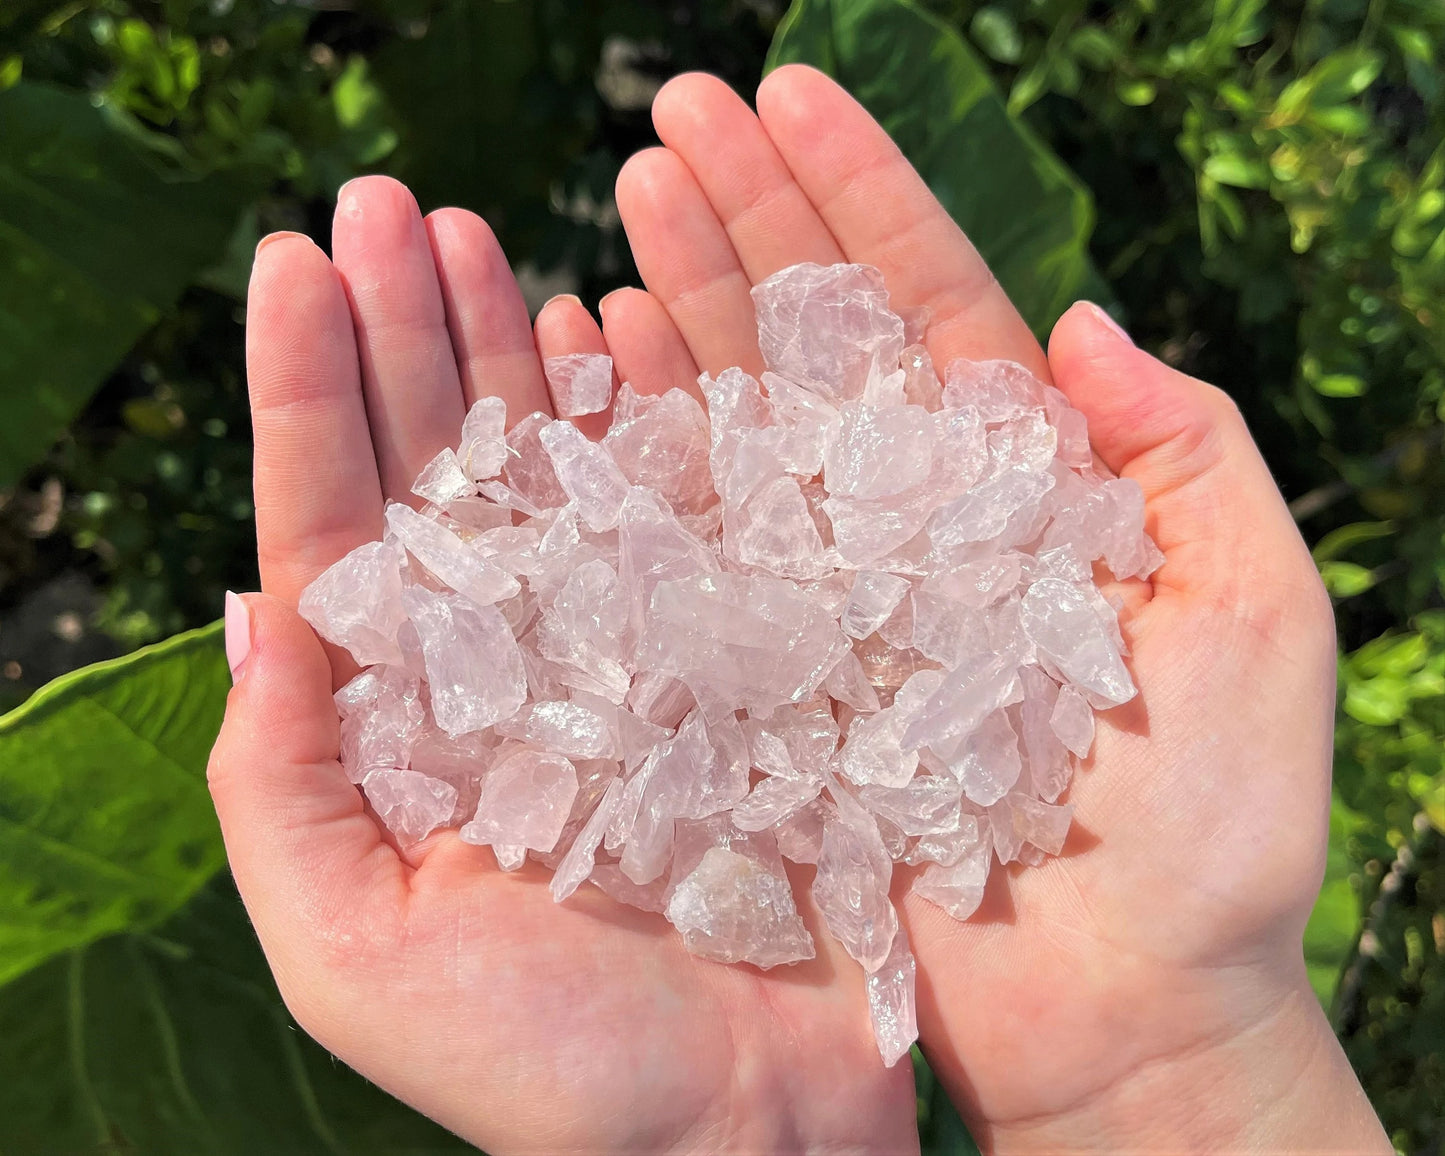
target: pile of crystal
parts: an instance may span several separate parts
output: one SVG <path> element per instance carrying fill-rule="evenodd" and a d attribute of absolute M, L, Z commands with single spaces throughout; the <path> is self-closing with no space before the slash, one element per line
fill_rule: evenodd
<path fill-rule="evenodd" d="M 822 923 L 864 969 L 873 1025 L 884 1061 L 897 1062 L 915 1038 L 914 961 L 890 897 L 897 863 L 916 894 L 962 920 L 978 908 L 992 863 L 1036 865 L 1062 849 L 1073 809 L 1059 798 L 1093 742 L 1094 713 L 1132 698 L 1115 609 L 1094 580 L 1147 575 L 1162 558 L 1144 533 L 1142 492 L 1094 463 L 1083 418 L 1060 394 L 1011 361 L 952 362 L 940 383 L 920 331 L 927 317 L 892 312 L 880 274 L 870 267 L 797 265 L 754 289 L 764 372 L 760 382 L 736 367 L 698 382 L 705 406 L 683 389 L 649 397 L 622 385 L 601 441 L 537 412 L 508 427 L 502 401 L 483 398 L 467 414 L 458 448 L 441 451 L 415 482 L 416 503 L 387 506 L 384 539 L 358 548 L 319 577 L 302 597 L 302 614 L 365 669 L 338 692 L 343 767 L 400 844 L 450 826 L 513 871 L 530 859 L 551 870 L 551 895 L 563 903 L 584 883 L 670 921 L 696 956 L 771 969 L 816 954 L 793 888 L 808 887 Z M 607 357 L 551 359 L 545 366 L 560 414 L 605 411 L 612 377 Z"/>

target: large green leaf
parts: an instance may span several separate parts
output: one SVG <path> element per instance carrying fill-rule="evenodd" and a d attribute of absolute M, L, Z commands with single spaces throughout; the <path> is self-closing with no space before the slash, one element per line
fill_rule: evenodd
<path fill-rule="evenodd" d="M 1331 802 L 1330 835 L 1325 877 L 1304 934 L 1304 948 L 1307 971 L 1313 988 L 1326 1009 L 1330 1009 L 1344 964 L 1353 952 L 1361 921 L 1360 899 L 1349 877 L 1359 869 L 1346 849 L 1349 836 L 1363 825 L 1364 820 L 1337 797 Z"/>
<path fill-rule="evenodd" d="M 0 488 L 11 485 L 43 455 L 116 363 L 175 300 L 193 276 L 218 258 L 251 191 L 247 179 L 234 174 L 196 178 L 165 171 L 83 94 L 24 81 L 0 94 L 0 417 Z"/>
<path fill-rule="evenodd" d="M 0 1152 L 34 1155 L 132 1152 L 155 1156 L 250 1156 L 280 1153 L 407 1153 L 472 1151 L 461 1141 L 386 1095 L 334 1059 L 297 1029 L 283 1006 L 229 876 L 222 874 L 174 917 L 151 933 L 117 935 L 59 956 L 0 990 Z"/>
<path fill-rule="evenodd" d="M 0 984 L 61 952 L 111 933 L 150 926 L 176 910 L 223 865 L 224 854 L 205 782 L 205 764 L 218 730 L 229 680 L 217 623 L 118 660 L 87 668 L 52 682 L 0 721 Z"/>
<path fill-rule="evenodd" d="M 837 78 L 882 124 L 983 255 L 1017 307 L 1037 333 L 1043 333 L 1077 297 L 1108 295 L 1086 252 L 1093 221 L 1092 196 L 1055 155 L 1020 122 L 1011 117 L 986 68 L 954 29 L 905 0 L 796 0 L 778 28 L 766 67 L 795 62 L 808 63 Z"/>

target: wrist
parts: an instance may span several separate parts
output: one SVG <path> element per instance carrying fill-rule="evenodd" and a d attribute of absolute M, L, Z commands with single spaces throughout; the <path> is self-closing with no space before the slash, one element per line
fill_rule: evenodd
<path fill-rule="evenodd" d="M 1392 1149 L 1299 965 L 1280 981 L 1250 982 L 1237 1000 L 1226 991 L 1221 996 L 1219 1025 L 1200 1024 L 1195 1043 L 1142 1063 L 1084 1101 L 1043 1118 L 979 1124 L 979 1141 L 989 1153 L 1091 1151 L 1122 1153 L 1324 1152 L 1392 1154 Z"/>

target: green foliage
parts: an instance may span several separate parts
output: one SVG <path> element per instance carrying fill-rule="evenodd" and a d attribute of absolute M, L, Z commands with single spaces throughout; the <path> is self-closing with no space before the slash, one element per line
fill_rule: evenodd
<path fill-rule="evenodd" d="M 146 927 L 173 913 L 225 862 L 205 783 L 204 766 L 218 729 L 229 679 L 216 627 L 179 636 L 155 647 L 58 679 L 0 721 L 0 907 L 7 913 L 0 927 L 0 984 L 63 951 L 119 930 Z"/>
<path fill-rule="evenodd" d="M 374 1087 L 299 1031 L 284 1008 L 235 889 L 224 872 L 172 918 L 150 931 L 131 931 L 55 957 L 48 964 L 0 988 L 0 1132 L 7 1150 L 35 1156 L 130 1152 L 156 1156 L 252 1156 L 262 1153 L 438 1154 L 476 1151 Z"/>
<path fill-rule="evenodd" d="M 0 269 L 0 387 L 6 421 L 0 424 L 0 487 L 12 485 L 46 452 L 122 356 L 151 327 L 223 245 L 249 192 L 243 179 L 205 178 L 171 170 L 115 126 L 81 94 L 23 81 L 0 95 Z"/>
<path fill-rule="evenodd" d="M 1086 251 L 1093 222 L 1093 205 L 1087 190 L 1025 126 L 1010 117 L 983 64 L 956 32 L 906 0 L 872 0 L 868 3 L 797 0 L 780 26 L 766 67 L 801 61 L 817 66 L 843 83 L 891 135 L 947 209 L 971 237 L 1014 302 L 1036 331 L 1044 335 L 1067 306 L 1082 296 L 1098 296 L 1101 288 Z"/>

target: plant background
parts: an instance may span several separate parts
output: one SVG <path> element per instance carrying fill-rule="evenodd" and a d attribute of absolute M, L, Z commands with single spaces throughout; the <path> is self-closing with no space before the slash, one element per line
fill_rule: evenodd
<path fill-rule="evenodd" d="M 835 73 L 875 111 L 986 253 L 1041 332 L 1075 294 L 1108 301 L 1142 346 L 1228 390 L 1243 408 L 1335 595 L 1341 648 L 1335 803 L 1328 876 L 1305 943 L 1312 976 L 1359 1075 L 1401 1152 L 1445 1152 L 1445 303 L 1445 10 L 1434 0 L 796 0 L 544 0 L 6 0 L 0 7 L 0 711 L 0 892 L 0 1150 L 32 1152 L 448 1151 L 462 1146 L 339 1066 L 297 1031 L 278 1000 L 227 875 L 202 780 L 227 676 L 211 629 L 224 589 L 255 587 L 242 345 L 245 283 L 255 239 L 273 228 L 303 229 L 325 244 L 335 189 L 358 172 L 389 171 L 411 183 L 424 207 L 454 202 L 483 212 L 497 229 L 534 308 L 558 290 L 589 301 L 635 278 L 610 193 L 620 162 L 652 139 L 646 105 L 667 75 L 703 67 L 749 93 L 767 60 L 806 59 Z M 974 1151 L 956 1116 L 919 1060 L 919 1113 L 926 1151 Z"/>

